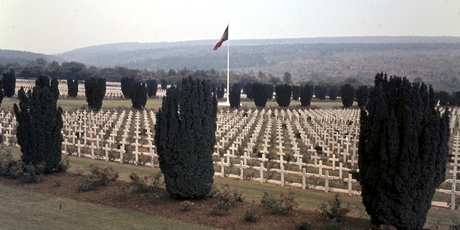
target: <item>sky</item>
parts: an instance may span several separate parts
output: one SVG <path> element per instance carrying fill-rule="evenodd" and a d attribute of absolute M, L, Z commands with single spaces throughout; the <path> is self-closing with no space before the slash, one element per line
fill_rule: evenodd
<path fill-rule="evenodd" d="M 153 0 L 147 1 L 129 0 L 0 0 L 0 49 L 27 51 L 48 54 L 55 54 L 89 46 L 125 42 L 168 42 L 213 39 L 217 42 L 229 23 L 229 42 L 233 39 L 255 39 L 366 36 L 460 36 L 460 0 L 312 0 Z"/>

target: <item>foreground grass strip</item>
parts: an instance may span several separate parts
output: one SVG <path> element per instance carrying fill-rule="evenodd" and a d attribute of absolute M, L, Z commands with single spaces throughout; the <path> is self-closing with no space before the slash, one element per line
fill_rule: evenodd
<path fill-rule="evenodd" d="M 159 217 L 146 215 L 142 213 L 108 207 L 99 205 L 60 198 L 50 195 L 45 195 L 16 188 L 0 185 L 0 194 L 2 194 L 2 198 L 0 202 L 0 229 L 192 229 L 212 229 L 205 227 L 199 226 L 175 220 Z"/>

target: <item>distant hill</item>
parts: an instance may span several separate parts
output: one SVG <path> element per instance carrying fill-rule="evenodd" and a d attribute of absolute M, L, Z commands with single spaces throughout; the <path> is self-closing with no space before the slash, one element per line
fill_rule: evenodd
<path fill-rule="evenodd" d="M 44 59 L 48 62 L 56 61 L 61 62 L 65 60 L 63 59 L 55 56 L 36 53 L 35 53 L 24 51 L 4 50 L 0 49 L 0 64 L 16 63 L 21 64 L 27 64 L 28 61 L 34 61 L 39 58 L 43 58 Z"/>
<path fill-rule="evenodd" d="M 26 52 L 14 53 L 19 51 L 0 51 L 0 65 L 8 60 L 35 60 L 38 56 L 47 59 L 58 58 L 62 61 L 74 61 L 83 63 L 87 66 L 106 67 L 113 67 L 117 66 L 136 69 L 158 70 L 199 69 L 214 69 L 218 71 L 225 71 L 227 58 L 226 45 L 230 43 L 230 70 L 235 73 L 246 74 L 258 77 L 259 73 L 282 78 L 285 72 L 289 72 L 294 82 L 313 80 L 313 81 L 340 82 L 347 78 L 352 78 L 367 84 L 373 84 L 373 78 L 377 72 L 386 72 L 393 75 L 405 76 L 411 79 L 422 80 L 434 86 L 439 90 L 446 90 L 452 92 L 460 89 L 460 37 L 340 37 L 318 38 L 270 39 L 236 40 L 227 41 L 217 52 L 212 50 L 217 40 L 208 40 L 173 42 L 137 43 L 124 43 L 110 44 L 86 47 L 51 56 Z"/>

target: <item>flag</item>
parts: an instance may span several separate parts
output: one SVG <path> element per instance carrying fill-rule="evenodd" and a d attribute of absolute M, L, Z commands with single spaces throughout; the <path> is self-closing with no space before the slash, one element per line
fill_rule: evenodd
<path fill-rule="evenodd" d="M 228 25 L 227 27 L 219 41 L 218 41 L 213 49 L 213 50 L 217 50 L 222 44 L 223 42 L 228 40 Z"/>

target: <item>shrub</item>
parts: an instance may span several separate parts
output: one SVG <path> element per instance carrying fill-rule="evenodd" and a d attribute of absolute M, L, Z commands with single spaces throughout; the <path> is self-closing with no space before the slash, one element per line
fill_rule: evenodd
<path fill-rule="evenodd" d="M 99 187 L 100 183 L 98 179 L 94 178 L 86 178 L 80 180 L 77 186 L 78 191 L 83 191 L 83 192 L 95 190 Z"/>
<path fill-rule="evenodd" d="M 307 230 L 314 229 L 310 223 L 308 222 L 303 222 L 305 221 L 298 223 L 294 223 L 295 225 L 295 229 L 298 230 Z"/>
<path fill-rule="evenodd" d="M 214 196 L 212 196 L 218 200 L 218 201 L 213 207 L 212 214 L 214 215 L 218 215 L 220 216 L 226 214 L 231 207 L 232 206 L 237 202 L 243 202 L 244 198 L 241 193 L 237 192 L 239 191 L 235 189 L 234 190 L 230 190 L 230 186 L 228 183 L 223 186 L 222 185 L 222 190 L 218 190 L 216 191 Z"/>
<path fill-rule="evenodd" d="M 320 220 L 324 222 L 331 222 L 329 221 L 337 222 L 341 222 L 345 216 L 350 210 L 346 208 L 341 208 L 341 201 L 338 197 L 338 194 L 336 194 L 333 202 L 329 201 L 328 200 L 328 204 L 324 203 L 321 204 L 319 212 Z"/>
<path fill-rule="evenodd" d="M 70 162 L 68 156 L 65 156 L 63 159 L 62 157 L 60 163 L 56 166 L 55 171 L 58 172 L 66 172 L 71 166 L 70 167 Z"/>
<path fill-rule="evenodd" d="M 110 184 L 110 182 L 117 181 L 115 180 L 119 177 L 118 172 L 115 172 L 111 166 L 101 169 L 98 165 L 91 164 L 90 166 L 91 178 L 93 178 L 99 180 L 100 185 L 104 185 L 105 186 Z"/>
<path fill-rule="evenodd" d="M 162 173 L 161 172 L 155 173 L 150 176 L 147 176 L 141 177 L 136 173 L 132 172 L 129 176 L 131 180 L 131 185 L 137 188 L 139 192 L 144 192 L 156 189 L 162 184 L 161 181 L 161 177 Z M 148 182 L 151 181 L 150 183 Z"/>
<path fill-rule="evenodd" d="M 258 211 L 257 206 L 254 200 L 253 200 L 249 207 L 249 209 L 247 209 L 244 215 L 244 220 L 247 221 L 252 222 L 256 222 L 257 220 L 257 215 Z"/>
<path fill-rule="evenodd" d="M 283 215 L 287 215 L 293 208 L 298 206 L 298 204 L 294 201 L 295 197 L 295 193 L 293 190 L 289 190 L 287 196 L 282 193 L 278 199 L 269 195 L 266 191 L 264 195 L 261 200 L 261 205 L 268 211 L 273 214 Z"/>
<path fill-rule="evenodd" d="M 182 211 L 190 211 L 192 206 L 194 205 L 194 202 L 191 202 L 186 200 L 182 202 L 181 203 L 182 207 Z"/>
<path fill-rule="evenodd" d="M 239 193 L 237 189 L 231 190 L 230 191 L 230 186 L 227 182 L 223 187 L 222 185 L 222 190 L 221 190 L 216 194 L 216 198 L 220 201 L 233 205 L 237 202 L 243 202 L 244 200 L 244 198 L 241 193 Z"/>
<path fill-rule="evenodd" d="M 106 186 L 117 179 L 119 176 L 118 177 L 118 172 L 115 172 L 111 166 L 109 166 L 105 168 L 101 168 L 97 165 L 92 164 L 88 167 L 90 167 L 91 177 L 80 180 L 77 186 L 78 191 L 87 191 L 96 190 L 100 185 Z"/>

